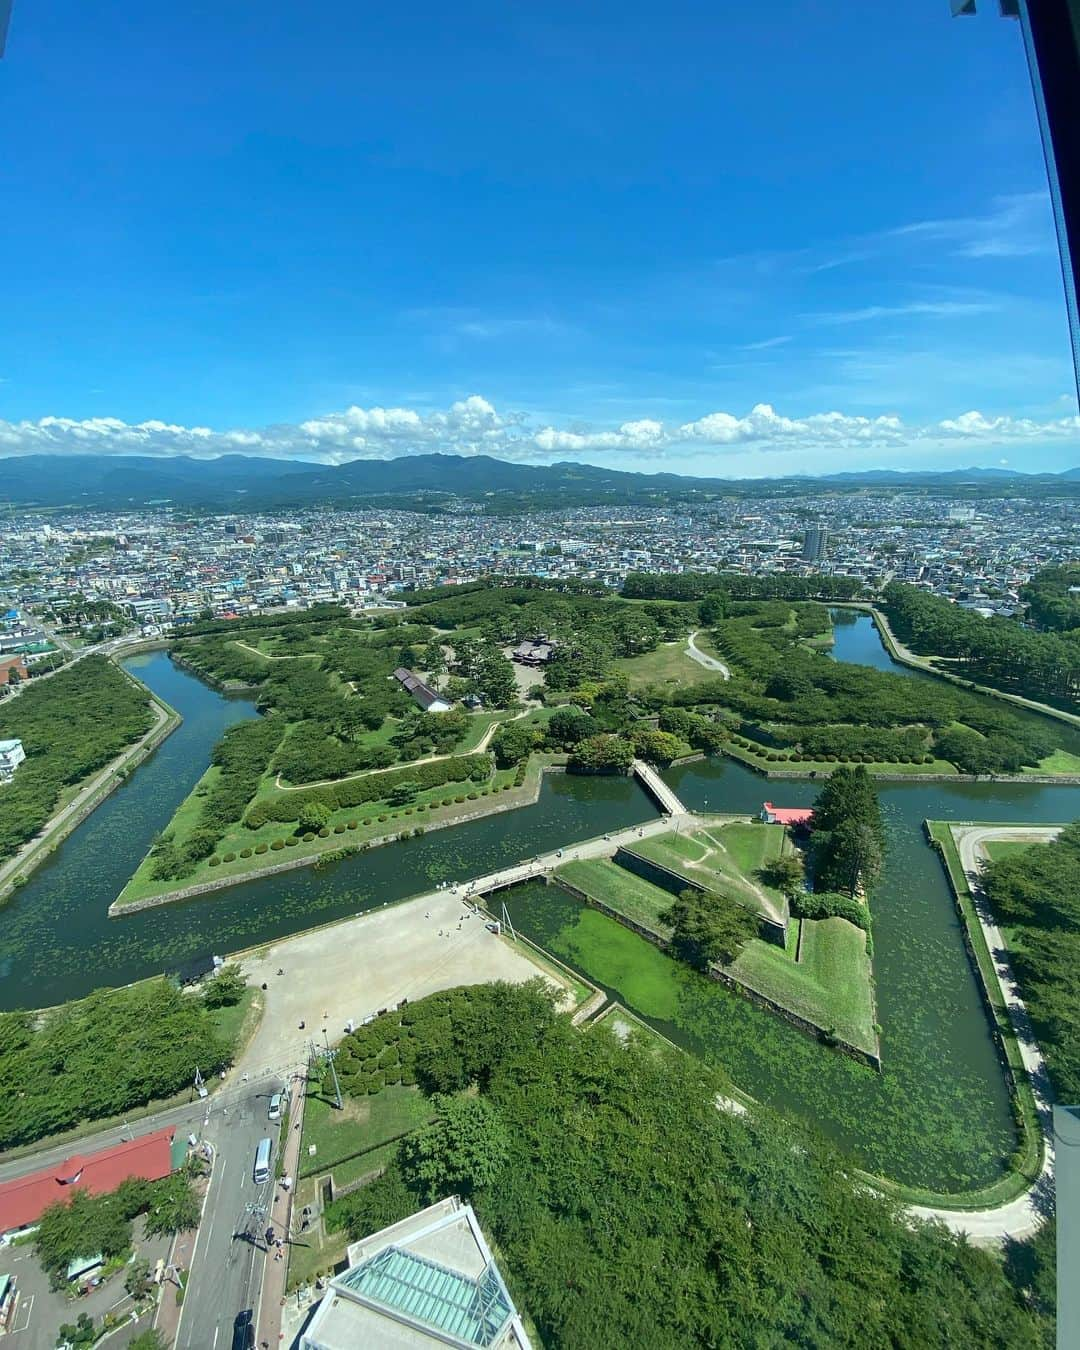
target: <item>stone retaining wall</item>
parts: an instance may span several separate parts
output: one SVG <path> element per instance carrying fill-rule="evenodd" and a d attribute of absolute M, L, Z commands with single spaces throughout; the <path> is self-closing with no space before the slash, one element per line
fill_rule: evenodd
<path fill-rule="evenodd" d="M 838 1037 L 828 1035 L 827 1029 L 821 1027 L 753 988 L 734 975 L 714 965 L 708 970 L 708 977 L 722 984 L 759 1007 L 771 1011 L 813 1038 L 827 1043 L 852 1058 L 880 1073 L 882 1068 L 880 1053 L 871 1053 Z M 608 905 L 555 875 L 551 881 L 591 908 L 596 909 L 637 934 L 662 951 L 670 952 L 670 942 L 654 931 L 618 912 Z"/>
<path fill-rule="evenodd" d="M 668 940 L 653 930 L 621 913 L 606 903 L 568 882 L 556 875 L 550 878 L 551 883 L 559 887 L 587 906 L 595 909 L 624 926 L 662 950 L 667 951 L 670 945 Z"/>
<path fill-rule="evenodd" d="M 720 968 L 712 965 L 708 973 L 710 978 L 725 985 L 757 1006 L 775 1013 L 805 1033 L 832 1046 L 855 1060 L 880 1073 L 882 1069 L 880 1052 L 872 1053 L 837 1036 L 829 1034 L 827 1030 L 796 1013 Z"/>
<path fill-rule="evenodd" d="M 144 910 L 179 901 L 302 867 L 315 865 L 329 852 L 352 845 L 347 834 L 328 836 L 325 848 L 317 852 L 252 869 L 243 873 L 214 878 L 136 901 L 121 904 L 118 899 L 109 906 L 109 918 L 118 918 Z M 527 783 L 509 794 L 494 794 L 489 800 L 492 804 L 443 819 L 417 822 L 424 833 L 465 823 L 472 820 L 534 804 L 538 800 L 543 776 L 546 772 L 561 772 L 558 767 L 544 766 L 533 787 Z M 356 844 L 356 852 L 397 842 L 402 833 L 410 833 L 415 826 L 402 825 L 393 831 Z M 510 801 L 497 800 L 503 796 L 512 797 Z"/>

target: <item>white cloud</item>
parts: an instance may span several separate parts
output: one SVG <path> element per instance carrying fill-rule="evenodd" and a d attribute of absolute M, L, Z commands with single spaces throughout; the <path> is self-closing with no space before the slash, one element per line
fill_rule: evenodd
<path fill-rule="evenodd" d="M 884 237 L 899 238 L 915 237 L 955 245 L 950 251 L 956 255 L 971 258 L 1010 258 L 1050 252 L 1055 248 L 1049 194 L 1043 191 L 1003 196 L 995 199 L 989 211 L 982 215 L 956 218 L 932 219 L 908 224 L 886 232 Z"/>
<path fill-rule="evenodd" d="M 914 316 L 955 317 L 983 314 L 997 310 L 1000 306 L 992 300 L 927 300 L 905 302 L 894 305 L 872 305 L 850 310 L 818 313 L 804 316 L 810 322 L 822 324 L 843 324 L 856 323 L 885 318 Z"/>
<path fill-rule="evenodd" d="M 766 350 L 790 343 L 793 340 L 791 335 L 779 335 L 771 338 L 743 345 L 739 350 L 748 351 L 757 351 Z"/>
<path fill-rule="evenodd" d="M 718 409 L 686 423 L 639 417 L 608 427 L 577 423 L 566 426 L 534 425 L 523 413 L 500 410 L 480 395 L 471 395 L 442 410 L 354 406 L 295 424 L 216 431 L 204 426 L 187 427 L 155 419 L 132 424 L 110 417 L 79 419 L 53 416 L 18 422 L 0 421 L 0 451 L 7 455 L 91 453 L 210 457 L 239 453 L 333 464 L 359 458 L 374 459 L 439 451 L 466 455 L 485 453 L 501 458 L 542 463 L 567 456 L 601 460 L 610 455 L 640 461 L 748 452 L 806 453 L 813 468 L 815 451 L 828 451 L 833 464 L 848 455 L 853 463 L 866 464 L 869 453 L 885 453 L 893 463 L 906 452 L 925 453 L 972 444 L 988 451 L 1020 443 L 1074 443 L 1080 452 L 1080 417 L 1070 416 L 1041 420 L 971 410 L 930 424 L 908 424 L 892 413 L 866 417 L 834 410 L 793 417 L 761 402 L 742 415 Z"/>

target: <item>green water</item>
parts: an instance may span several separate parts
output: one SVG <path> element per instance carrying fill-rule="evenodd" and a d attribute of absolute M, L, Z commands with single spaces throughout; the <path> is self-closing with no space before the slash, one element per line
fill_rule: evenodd
<path fill-rule="evenodd" d="M 1015 1144 L 1006 1092 L 940 864 L 922 837 L 923 818 L 1051 822 L 1080 816 L 1080 788 L 1017 784 L 907 783 L 881 786 L 889 838 L 888 876 L 875 898 L 875 975 L 885 1072 L 881 1078 L 811 1041 L 776 1019 L 673 963 L 621 928 L 581 909 L 554 888 L 521 888 L 510 902 L 515 923 L 685 1046 L 722 1064 L 735 1082 L 760 1099 L 810 1121 L 876 1171 L 935 1189 L 954 1190 L 993 1182 Z M 54 854 L 0 912 L 0 1008 L 44 1006 L 179 966 L 188 957 L 243 948 L 399 899 L 441 880 L 466 878 L 545 850 L 647 818 L 654 812 L 630 780 L 547 776 L 538 804 L 369 852 L 322 872 L 306 868 L 115 920 L 106 918 L 107 907 L 202 771 L 225 725 L 254 713 L 250 701 L 226 699 L 156 653 L 131 660 L 127 666 L 183 714 L 185 723 Z M 715 811 L 756 812 L 766 796 L 788 806 L 811 803 L 817 789 L 811 781 L 768 782 L 731 760 L 711 759 L 670 771 L 666 778 L 688 806 Z M 836 652 L 840 659 L 865 660 L 864 623 L 882 653 L 868 619 L 837 628 L 838 637 L 854 629 L 861 646 Z"/>
<path fill-rule="evenodd" d="M 69 838 L 0 912 L 0 1008 L 49 1006 L 106 985 L 114 986 L 177 967 L 191 957 L 240 949 L 409 896 L 445 879 L 462 879 L 507 865 L 560 844 L 649 819 L 655 811 L 633 780 L 547 775 L 537 804 L 371 851 L 324 870 L 302 868 L 186 901 L 109 920 L 107 908 L 206 766 L 212 749 L 227 724 L 254 713 L 251 701 L 226 699 L 158 653 L 129 660 L 127 667 L 184 715 L 183 725 Z"/>
<path fill-rule="evenodd" d="M 739 1087 L 778 1109 L 796 1114 L 851 1151 L 870 1169 L 912 1184 L 944 1191 L 972 1189 L 998 1180 L 1016 1143 L 1007 1093 L 942 866 L 924 838 L 923 819 L 1056 822 L 1080 816 L 1080 788 L 1020 784 L 914 783 L 880 784 L 880 796 L 888 834 L 888 872 L 873 901 L 875 987 L 884 1069 L 880 1077 L 820 1045 L 729 992 L 672 962 L 597 914 L 587 914 L 563 892 L 537 884 L 517 889 L 507 903 L 515 925 L 602 986 L 676 1042 L 721 1065 Z M 735 761 L 713 758 L 669 771 L 664 776 L 688 807 L 701 810 L 756 813 L 765 798 L 789 806 L 811 805 L 819 787 L 811 781 L 766 780 Z M 837 625 L 836 658 L 901 671 L 884 652 L 870 618 Z"/>
<path fill-rule="evenodd" d="M 628 962 L 624 939 L 598 935 L 596 920 L 563 892 L 537 884 L 515 890 L 506 902 L 515 926 L 602 986 L 673 1040 L 721 1065 L 739 1087 L 774 1107 L 794 1113 L 855 1154 L 868 1169 L 941 1192 L 972 1189 L 998 1180 L 1016 1143 L 1006 1089 L 941 864 L 924 840 L 923 818 L 1058 821 L 1080 814 L 1080 789 L 977 784 L 889 784 L 880 790 L 889 846 L 887 876 L 874 897 L 874 972 L 884 1071 L 880 1076 L 831 1051 L 737 996 L 672 962 L 629 933 L 639 958 Z M 765 796 L 783 805 L 811 805 L 818 787 L 807 781 L 769 784 L 737 762 L 710 758 L 664 775 L 688 807 L 710 811 L 757 812 Z"/>

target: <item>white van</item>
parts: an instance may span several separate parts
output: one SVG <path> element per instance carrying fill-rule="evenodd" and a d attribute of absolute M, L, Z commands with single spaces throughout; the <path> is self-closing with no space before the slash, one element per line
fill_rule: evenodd
<path fill-rule="evenodd" d="M 270 1138 L 264 1138 L 259 1142 L 253 1172 L 253 1181 L 259 1185 L 266 1183 L 270 1177 L 270 1167 L 272 1152 L 272 1142 Z"/>
<path fill-rule="evenodd" d="M 270 1098 L 268 1110 L 268 1119 L 272 1122 L 280 1121 L 281 1117 L 283 1093 L 279 1092 L 275 1092 Z"/>

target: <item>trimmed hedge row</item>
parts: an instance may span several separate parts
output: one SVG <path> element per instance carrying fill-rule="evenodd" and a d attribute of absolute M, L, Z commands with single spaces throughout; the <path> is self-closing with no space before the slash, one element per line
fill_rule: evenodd
<path fill-rule="evenodd" d="M 474 754 L 408 766 L 399 770 L 360 777 L 334 786 L 302 791 L 281 792 L 269 799 L 254 804 L 245 816 L 245 823 L 249 829 L 258 829 L 269 821 L 290 822 L 298 820 L 303 807 L 310 803 L 318 803 L 333 811 L 383 800 L 402 782 L 414 783 L 419 792 L 451 782 L 484 782 L 491 775 L 492 762 L 487 754 Z"/>
<path fill-rule="evenodd" d="M 821 919 L 840 916 L 869 934 L 870 928 L 870 915 L 868 907 L 847 896 L 829 891 L 813 893 L 799 891 L 789 898 L 792 916 L 802 919 Z"/>

